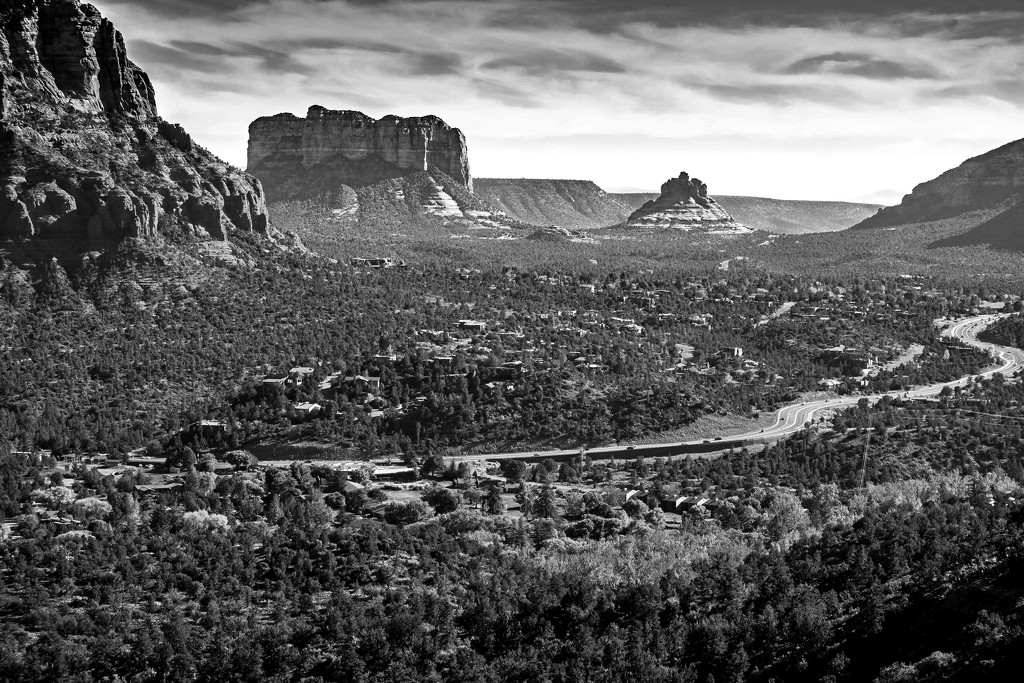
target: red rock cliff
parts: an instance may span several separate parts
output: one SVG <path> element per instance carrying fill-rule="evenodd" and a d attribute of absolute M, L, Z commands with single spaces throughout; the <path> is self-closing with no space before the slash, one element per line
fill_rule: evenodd
<path fill-rule="evenodd" d="M 465 136 L 436 116 L 402 118 L 395 116 L 386 116 L 378 120 L 356 111 L 334 111 L 315 105 L 309 108 L 306 119 L 285 113 L 257 119 L 249 125 L 248 171 L 262 180 L 271 199 L 280 199 L 313 195 L 334 190 L 340 185 L 359 187 L 421 171 L 441 170 L 471 191 L 472 187 Z"/>
<path fill-rule="evenodd" d="M 183 129 L 158 118 L 153 87 L 147 75 L 128 59 L 121 35 L 93 6 L 71 0 L 6 0 L 0 7 L 0 239 L 119 240 L 126 237 L 152 237 L 163 232 L 224 239 L 231 230 L 267 232 L 269 225 L 260 182 L 232 168 L 195 144 Z"/>

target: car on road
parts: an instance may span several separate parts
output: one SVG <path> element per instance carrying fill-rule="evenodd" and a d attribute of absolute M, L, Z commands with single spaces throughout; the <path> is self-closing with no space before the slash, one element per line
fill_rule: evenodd
<path fill-rule="evenodd" d="M 626 450 L 632 450 L 636 447 L 632 445 L 630 445 L 626 447 Z"/>
<path fill-rule="evenodd" d="M 721 441 L 722 439 L 723 438 L 719 436 L 714 438 L 715 441 Z"/>

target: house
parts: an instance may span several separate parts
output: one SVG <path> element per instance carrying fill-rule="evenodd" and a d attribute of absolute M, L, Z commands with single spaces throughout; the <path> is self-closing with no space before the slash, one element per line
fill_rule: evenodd
<path fill-rule="evenodd" d="M 314 415 L 320 412 L 322 408 L 321 404 L 308 402 L 296 403 L 294 407 L 296 416 L 302 418 L 306 418 Z"/>
<path fill-rule="evenodd" d="M 396 465 L 386 466 L 378 466 L 374 467 L 373 474 L 374 479 L 390 481 L 415 481 L 417 474 L 416 470 L 412 467 Z"/>
<path fill-rule="evenodd" d="M 378 376 L 366 376 L 360 375 L 355 377 L 357 384 L 362 383 L 368 391 L 375 392 L 379 392 L 381 388 L 381 378 Z"/>
<path fill-rule="evenodd" d="M 381 387 L 381 378 L 378 376 L 371 376 L 358 375 L 354 376 L 349 376 L 345 377 L 345 382 L 349 384 L 354 384 L 358 390 L 364 393 L 376 391 L 379 391 Z"/>
<path fill-rule="evenodd" d="M 354 257 L 349 259 L 351 267 L 367 267 L 376 269 L 400 267 L 405 267 L 406 265 L 402 259 L 398 259 L 391 257 L 374 257 L 364 258 Z"/>
<path fill-rule="evenodd" d="M 127 460 L 127 465 L 147 469 L 163 466 L 166 462 L 164 458 L 158 458 L 143 456 L 132 456 L 130 455 Z"/>
<path fill-rule="evenodd" d="M 662 507 L 663 511 L 668 512 L 681 513 L 694 508 L 703 508 L 712 500 L 703 496 L 680 496 L 670 499 L 662 500 Z"/>
<path fill-rule="evenodd" d="M 163 491 L 169 491 L 181 488 L 183 484 L 180 482 L 168 482 L 170 483 L 156 484 L 137 484 L 134 489 L 141 494 L 156 493 Z"/>
<path fill-rule="evenodd" d="M 262 381 L 262 386 L 264 390 L 284 390 L 288 377 L 286 376 L 279 377 L 275 376 L 267 376 Z"/>
<path fill-rule="evenodd" d="M 724 357 L 741 358 L 743 355 L 743 347 L 723 347 L 720 352 Z"/>
<path fill-rule="evenodd" d="M 205 419 L 191 424 L 189 429 L 196 431 L 204 437 L 216 436 L 225 433 L 228 425 L 222 420 L 213 420 Z"/>
<path fill-rule="evenodd" d="M 479 334 L 483 334 L 486 330 L 486 323 L 481 321 L 463 319 L 458 321 L 459 328 L 465 330 Z"/>
<path fill-rule="evenodd" d="M 298 366 L 290 369 L 289 372 L 289 376 L 298 380 L 301 381 L 306 377 L 313 374 L 315 370 L 311 367 Z"/>
<path fill-rule="evenodd" d="M 711 327 L 713 320 L 713 316 L 710 314 L 694 314 L 687 317 L 687 322 L 694 326 Z"/>
<path fill-rule="evenodd" d="M 333 373 L 327 377 L 321 382 L 319 384 L 319 391 L 327 391 L 333 389 L 335 385 L 341 377 L 341 373 Z"/>

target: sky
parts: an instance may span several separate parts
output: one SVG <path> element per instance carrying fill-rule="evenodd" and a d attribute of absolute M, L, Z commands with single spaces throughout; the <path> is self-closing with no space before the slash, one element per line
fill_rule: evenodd
<path fill-rule="evenodd" d="M 888 189 L 901 193 L 974 156 L 1024 135 L 1024 0 L 860 0 L 647 0 L 92 0 L 123 34 L 130 58 L 152 77 L 161 116 L 184 126 L 198 142 L 236 166 L 246 167 L 247 125 L 255 118 L 287 111 L 303 117 L 309 105 L 358 110 L 374 117 L 436 114 L 466 134 L 473 177 L 589 178 L 607 190 L 653 190 L 682 170 L 707 182 L 710 194 L 806 199 L 850 200 Z"/>

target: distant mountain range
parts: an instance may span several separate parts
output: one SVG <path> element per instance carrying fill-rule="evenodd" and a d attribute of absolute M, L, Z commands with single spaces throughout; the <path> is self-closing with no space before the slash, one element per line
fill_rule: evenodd
<path fill-rule="evenodd" d="M 579 229 L 601 228 L 621 223 L 644 203 L 659 198 L 659 192 L 608 193 L 591 181 L 576 180 L 509 179 L 475 178 L 474 188 L 479 197 L 515 218 L 529 223 Z M 832 201 L 807 201 L 716 195 L 717 202 L 739 223 L 752 228 L 782 234 L 800 234 L 814 232 L 830 232 L 845 229 L 876 213 L 881 204 Z"/>
<path fill-rule="evenodd" d="M 719 201 L 738 221 L 751 227 L 779 234 L 801 234 L 821 232 L 833 232 L 846 229 L 876 212 L 881 207 L 877 204 L 856 203 L 837 201 L 791 200 L 738 196 L 719 196 Z"/>
<path fill-rule="evenodd" d="M 906 194 L 897 190 L 887 189 L 883 189 L 867 194 L 851 198 L 847 201 L 854 203 L 875 204 L 885 206 L 890 206 L 899 203 Z"/>

